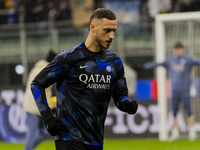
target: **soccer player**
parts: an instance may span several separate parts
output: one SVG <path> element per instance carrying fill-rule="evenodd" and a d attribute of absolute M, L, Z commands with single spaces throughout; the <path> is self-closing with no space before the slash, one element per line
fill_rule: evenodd
<path fill-rule="evenodd" d="M 104 124 L 109 102 L 112 96 L 116 105 L 120 110 L 129 114 L 135 114 L 138 107 L 136 100 L 131 100 L 128 96 L 128 91 L 125 78 L 123 66 L 122 62 L 119 57 L 108 49 L 114 38 L 114 34 L 117 28 L 117 23 L 115 14 L 110 10 L 103 8 L 99 8 L 93 12 L 90 18 L 90 23 L 88 36 L 86 40 L 76 46 L 64 51 L 57 55 L 55 59 L 45 68 L 38 74 L 32 82 L 31 87 L 35 100 L 47 129 L 52 136 L 55 136 L 55 145 L 57 150 L 103 150 L 104 128 Z M 55 118 L 49 109 L 45 94 L 45 88 L 55 83 L 57 84 L 57 115 Z"/>
<path fill-rule="evenodd" d="M 25 138 L 25 150 L 32 150 L 43 140 L 49 135 L 47 131 L 43 121 L 41 117 L 37 107 L 30 88 L 31 83 L 35 76 L 45 67 L 53 60 L 56 55 L 51 49 L 47 55 L 46 59 L 42 59 L 36 62 L 30 72 L 29 75 L 26 86 L 24 99 L 23 104 L 23 109 L 26 111 L 27 115 L 27 130 Z M 46 89 L 46 95 L 49 101 L 50 101 L 53 95 L 53 91 L 52 87 L 54 86 L 51 86 Z M 56 105 L 55 103 L 49 103 L 50 108 L 53 109 L 57 106 Z"/>
<path fill-rule="evenodd" d="M 170 82 L 171 82 L 171 107 L 173 114 L 174 117 L 173 122 L 172 134 L 170 138 L 171 141 L 176 140 L 179 136 L 179 132 L 177 120 L 177 114 L 179 107 L 179 105 L 182 101 L 185 110 L 187 113 L 188 118 L 187 121 L 189 128 L 189 138 L 192 142 L 196 137 L 196 133 L 194 125 L 195 121 L 194 116 L 191 109 L 190 92 L 190 73 L 193 65 L 200 65 L 200 60 L 184 54 L 184 47 L 182 43 L 178 42 L 174 44 L 174 55 L 169 57 L 163 62 L 162 63 L 150 62 L 143 65 L 143 68 L 146 69 L 154 68 L 158 66 L 164 66 L 168 70 Z"/>

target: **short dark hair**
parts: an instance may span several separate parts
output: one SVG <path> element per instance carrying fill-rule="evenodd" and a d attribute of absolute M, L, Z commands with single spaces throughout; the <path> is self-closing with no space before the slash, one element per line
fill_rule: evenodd
<path fill-rule="evenodd" d="M 174 48 L 184 48 L 183 44 L 181 42 L 177 42 L 174 44 Z"/>
<path fill-rule="evenodd" d="M 93 12 L 90 18 L 90 24 L 94 18 L 100 19 L 105 18 L 109 20 L 116 20 L 116 16 L 115 13 L 108 9 L 104 8 L 99 8 L 94 11 Z"/>

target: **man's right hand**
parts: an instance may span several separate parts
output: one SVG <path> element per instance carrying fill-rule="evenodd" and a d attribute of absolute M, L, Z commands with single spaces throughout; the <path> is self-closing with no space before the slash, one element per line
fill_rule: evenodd
<path fill-rule="evenodd" d="M 59 135 L 67 130 L 65 124 L 59 119 L 55 118 L 52 114 L 50 110 L 45 110 L 47 111 L 43 111 L 41 114 L 42 118 L 43 119 L 48 132 L 49 132 L 51 136 L 54 136 Z"/>
<path fill-rule="evenodd" d="M 60 134 L 65 131 L 66 131 L 66 128 L 64 124 L 60 119 L 55 119 L 57 118 L 53 117 L 51 118 L 45 122 L 45 125 L 47 129 L 51 136 L 55 136 Z"/>

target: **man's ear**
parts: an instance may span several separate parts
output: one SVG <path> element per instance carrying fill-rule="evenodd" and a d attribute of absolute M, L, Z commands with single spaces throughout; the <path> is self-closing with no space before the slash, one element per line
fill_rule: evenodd
<path fill-rule="evenodd" d="M 90 26 L 90 30 L 93 34 L 95 31 L 96 27 L 94 23 L 91 23 Z"/>

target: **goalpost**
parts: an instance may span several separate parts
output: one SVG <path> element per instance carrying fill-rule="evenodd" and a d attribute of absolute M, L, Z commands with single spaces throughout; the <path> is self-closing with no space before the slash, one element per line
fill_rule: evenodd
<path fill-rule="evenodd" d="M 187 54 L 196 55 L 194 56 L 199 57 L 200 49 L 200 12 L 189 12 L 187 13 L 181 13 L 161 14 L 157 15 L 155 19 L 155 35 L 156 49 L 155 53 L 156 61 L 160 62 L 164 61 L 167 55 L 172 54 L 172 52 L 173 46 L 175 42 L 180 41 L 184 44 L 186 51 Z M 166 81 L 167 77 L 166 70 L 162 67 L 157 67 L 156 72 L 157 79 L 158 83 L 158 96 L 159 118 L 159 140 L 164 141 L 168 140 L 167 121 L 168 115 L 169 114 L 167 106 L 168 106 L 168 103 L 166 95 Z M 196 76 L 197 72 L 193 71 L 191 75 Z"/>

